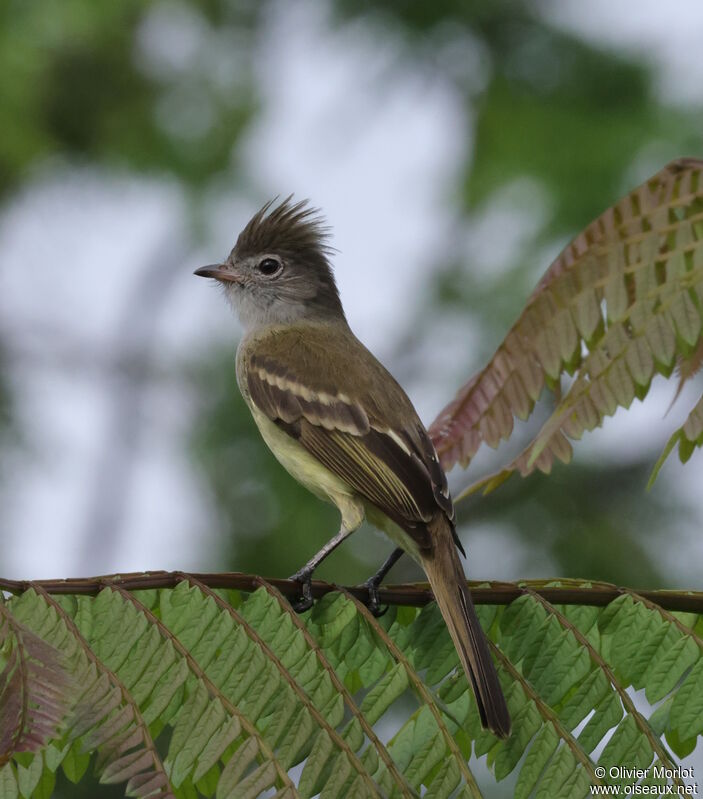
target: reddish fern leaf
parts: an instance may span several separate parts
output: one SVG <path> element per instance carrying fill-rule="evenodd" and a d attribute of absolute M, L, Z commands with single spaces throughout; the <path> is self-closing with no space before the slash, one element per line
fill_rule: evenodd
<path fill-rule="evenodd" d="M 567 462 L 572 455 L 569 441 L 598 426 L 619 407 L 628 407 L 635 398 L 644 398 L 655 373 L 670 375 L 676 361 L 694 367 L 701 337 L 703 292 L 703 160 L 683 159 L 673 162 L 606 211 L 572 241 L 547 270 L 522 313 L 486 367 L 470 379 L 429 428 L 443 466 L 448 469 L 458 462 L 466 466 L 483 443 L 495 447 L 512 434 L 514 418 L 527 419 L 545 386 L 554 386 L 565 372 L 576 376 L 573 383 L 531 445 L 499 474 L 487 479 L 493 484 L 517 470 L 526 475 L 536 468 L 548 473 L 555 458 Z"/>
<path fill-rule="evenodd" d="M 5 650 L 5 666 L 0 676 L 0 765 L 6 763 L 15 752 L 37 751 L 55 737 L 75 699 L 75 684 L 69 676 L 64 659 L 60 652 L 37 636 L 12 617 L 0 602 L 0 651 Z"/>

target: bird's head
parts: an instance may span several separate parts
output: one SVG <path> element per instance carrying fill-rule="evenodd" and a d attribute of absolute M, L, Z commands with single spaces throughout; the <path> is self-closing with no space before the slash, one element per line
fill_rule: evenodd
<path fill-rule="evenodd" d="M 225 291 L 246 330 L 273 324 L 288 324 L 303 320 L 344 320 L 344 314 L 329 258 L 331 250 L 327 243 L 328 231 L 319 213 L 305 201 L 294 203 L 290 197 L 274 207 L 272 200 L 255 214 L 242 231 L 228 258 L 222 263 L 198 268 L 194 274 L 217 280 Z"/>

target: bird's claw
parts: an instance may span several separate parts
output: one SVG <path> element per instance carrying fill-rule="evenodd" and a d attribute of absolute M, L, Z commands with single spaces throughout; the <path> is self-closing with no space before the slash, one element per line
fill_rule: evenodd
<path fill-rule="evenodd" d="M 298 613 L 302 613 L 310 609 L 314 602 L 312 594 L 311 574 L 304 570 L 300 570 L 291 576 L 290 579 L 299 583 L 301 588 L 300 598 L 296 602 L 292 604 L 293 609 Z"/>
<path fill-rule="evenodd" d="M 370 613 L 376 618 L 382 617 L 388 610 L 388 606 L 381 606 L 378 590 L 378 583 L 372 578 L 364 584 L 368 592 L 368 596 L 367 607 Z"/>

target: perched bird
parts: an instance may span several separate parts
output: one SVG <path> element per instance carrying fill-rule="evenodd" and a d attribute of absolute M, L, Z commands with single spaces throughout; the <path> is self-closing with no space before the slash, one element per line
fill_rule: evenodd
<path fill-rule="evenodd" d="M 225 262 L 200 268 L 194 274 L 220 281 L 246 332 L 237 351 L 236 368 L 239 387 L 265 442 L 288 472 L 317 496 L 336 505 L 341 515 L 341 529 L 293 578 L 301 583 L 302 597 L 298 610 L 312 605 L 310 578 L 317 565 L 343 540 L 360 526 L 365 516 L 399 546 L 369 585 L 372 603 L 379 580 L 405 550 L 423 567 L 475 695 L 483 725 L 503 738 L 510 733 L 510 717 L 489 649 L 474 609 L 457 549 L 462 547 L 455 532 L 453 503 L 435 449 L 409 398 L 392 376 L 355 336 L 347 323 L 330 263 L 327 231 L 318 213 L 304 202 L 294 203 L 289 198 L 276 207 L 269 201 L 246 225 Z"/>

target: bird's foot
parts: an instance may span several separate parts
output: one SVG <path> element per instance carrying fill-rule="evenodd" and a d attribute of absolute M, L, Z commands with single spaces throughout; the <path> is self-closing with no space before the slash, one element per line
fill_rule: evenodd
<path fill-rule="evenodd" d="M 310 609 L 314 602 L 312 594 L 311 576 L 312 572 L 303 568 L 291 576 L 289 579 L 298 582 L 301 588 L 300 598 L 292 604 L 293 609 L 298 613 L 304 612 Z"/>
<path fill-rule="evenodd" d="M 368 600 L 366 604 L 369 611 L 374 617 L 379 618 L 383 616 L 388 610 L 388 606 L 381 606 L 378 589 L 379 585 L 379 581 L 374 576 L 368 580 L 363 584 L 368 592 Z"/>

